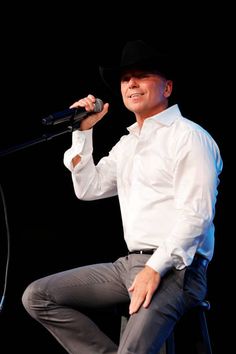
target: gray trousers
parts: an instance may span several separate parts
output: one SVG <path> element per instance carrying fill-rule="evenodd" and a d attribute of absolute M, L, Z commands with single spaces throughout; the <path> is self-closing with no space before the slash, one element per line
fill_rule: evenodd
<path fill-rule="evenodd" d="M 88 311 L 100 310 L 123 304 L 130 304 L 130 295 L 127 290 L 131 285 L 137 273 L 142 269 L 150 255 L 142 254 L 132 254 L 121 258 L 112 263 L 104 263 L 80 267 L 44 277 L 31 283 L 26 289 L 22 297 L 23 305 L 30 315 L 44 326 L 70 354 L 156 354 L 160 349 L 176 323 L 185 312 L 196 305 L 205 298 L 207 287 L 206 267 L 197 262 L 182 270 L 171 270 L 163 277 L 160 285 L 153 297 L 148 309 L 141 307 L 138 312 L 130 316 L 129 320 L 119 344 L 110 339 L 88 315 Z"/>

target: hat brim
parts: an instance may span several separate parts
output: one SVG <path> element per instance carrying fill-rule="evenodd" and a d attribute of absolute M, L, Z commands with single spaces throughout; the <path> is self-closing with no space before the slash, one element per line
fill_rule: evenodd
<path fill-rule="evenodd" d="M 99 69 L 100 75 L 102 79 L 105 84 L 112 92 L 117 94 L 118 93 L 120 92 L 120 85 L 121 69 L 119 68 L 113 68 L 101 67 L 100 65 Z"/>
<path fill-rule="evenodd" d="M 173 79 L 173 73 L 170 69 L 169 63 L 165 61 L 160 61 L 160 58 L 155 58 L 155 57 L 151 60 L 136 62 L 128 65 L 117 67 L 104 67 L 100 66 L 99 69 L 100 75 L 103 81 L 108 88 L 115 93 L 120 93 L 120 81 L 122 73 L 127 70 L 137 69 L 142 70 L 153 72 L 168 79 Z"/>

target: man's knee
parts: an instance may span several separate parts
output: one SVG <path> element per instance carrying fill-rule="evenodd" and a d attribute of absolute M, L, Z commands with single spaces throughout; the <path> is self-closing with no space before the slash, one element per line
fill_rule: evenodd
<path fill-rule="evenodd" d="M 39 288 L 37 284 L 37 281 L 34 282 L 28 285 L 24 292 L 22 296 L 22 301 L 23 305 L 26 310 L 31 316 L 36 318 L 37 316 L 37 310 L 41 307 L 42 303 L 42 296 L 40 295 Z"/>

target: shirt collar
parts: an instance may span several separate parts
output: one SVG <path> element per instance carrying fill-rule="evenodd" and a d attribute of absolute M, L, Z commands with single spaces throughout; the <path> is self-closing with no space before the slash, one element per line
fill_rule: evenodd
<path fill-rule="evenodd" d="M 148 121 L 151 120 L 160 124 L 160 125 L 169 126 L 179 117 L 181 116 L 181 113 L 177 104 L 173 104 L 175 105 L 169 107 L 163 111 L 153 116 L 146 119 L 145 121 L 148 120 Z M 139 130 L 139 128 L 137 122 L 136 122 L 126 128 L 130 133 L 137 134 L 137 133 Z"/>

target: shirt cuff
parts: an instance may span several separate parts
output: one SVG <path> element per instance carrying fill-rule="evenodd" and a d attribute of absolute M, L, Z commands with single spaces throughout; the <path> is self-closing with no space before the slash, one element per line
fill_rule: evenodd
<path fill-rule="evenodd" d="M 63 161 L 64 161 L 64 165 L 72 172 L 74 169 L 72 162 L 72 160 L 76 155 L 80 155 L 81 157 L 81 161 L 84 155 L 92 154 L 92 149 L 93 151 L 92 144 L 92 134 L 93 130 L 91 129 L 89 130 L 83 130 L 85 131 L 75 130 L 72 134 L 72 146 L 66 152 L 65 150 Z"/>
<path fill-rule="evenodd" d="M 154 253 L 148 260 L 146 264 L 146 265 L 150 267 L 156 271 L 162 276 L 171 268 L 173 267 L 173 263 L 171 258 L 164 254 L 165 253 L 160 252 L 160 249 L 157 249 Z"/>

